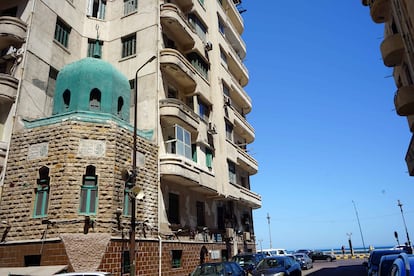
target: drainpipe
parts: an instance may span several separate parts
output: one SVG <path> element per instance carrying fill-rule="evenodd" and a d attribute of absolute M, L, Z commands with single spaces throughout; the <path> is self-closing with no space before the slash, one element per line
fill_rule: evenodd
<path fill-rule="evenodd" d="M 157 54 L 156 52 L 157 58 L 157 66 L 156 70 L 157 78 L 157 83 L 156 106 L 156 116 L 157 120 L 155 124 L 157 136 L 157 144 L 160 145 L 162 136 L 159 132 L 160 130 L 159 126 L 160 122 L 159 117 L 159 102 L 160 80 L 160 74 L 159 70 L 160 66 L 160 37 L 161 27 L 160 16 L 161 2 L 162 1 L 158 0 L 156 8 L 157 20 Z M 160 229 L 160 217 L 161 212 L 160 203 L 162 199 L 161 189 L 160 185 L 160 165 L 159 154 L 158 152 L 157 163 L 157 175 L 158 205 L 157 203 L 158 209 L 158 217 L 157 221 L 158 227 L 158 233 L 159 233 Z M 158 234 L 159 249 L 159 254 L 158 259 L 159 257 L 158 263 L 159 261 L 158 275 L 161 276 L 162 274 L 162 237 Z M 159 145 L 158 148 L 159 150 Z"/>
<path fill-rule="evenodd" d="M 161 276 L 162 274 L 162 239 L 160 235 L 158 234 L 159 250 L 159 257 L 158 255 L 159 261 L 159 269 L 158 267 L 159 274 L 157 275 Z"/>

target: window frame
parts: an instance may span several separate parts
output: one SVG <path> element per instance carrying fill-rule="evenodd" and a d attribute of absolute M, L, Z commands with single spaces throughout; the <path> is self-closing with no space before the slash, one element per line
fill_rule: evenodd
<path fill-rule="evenodd" d="M 137 11 L 138 9 L 138 0 L 125 0 L 123 1 L 124 5 L 124 16 L 125 16 Z"/>
<path fill-rule="evenodd" d="M 86 173 L 83 176 L 80 194 L 80 198 L 79 213 L 83 215 L 97 215 L 98 197 L 98 177 L 95 173 L 96 168 L 90 164 L 86 169 Z"/>
<path fill-rule="evenodd" d="M 49 199 L 50 189 L 50 185 L 49 168 L 45 166 L 44 166 L 39 169 L 39 177 L 37 180 L 37 186 L 35 190 L 35 197 L 33 213 L 33 217 L 36 218 L 40 218 L 45 217 L 47 216 Z"/>
<path fill-rule="evenodd" d="M 64 47 L 67 48 L 68 48 L 69 44 L 69 40 L 71 29 L 71 27 L 60 18 L 58 17 L 56 21 L 55 28 L 54 36 L 54 40 Z"/>
<path fill-rule="evenodd" d="M 228 170 L 229 182 L 232 183 L 236 184 L 237 183 L 237 179 L 236 164 L 233 162 L 229 160 L 227 160 L 228 168 Z"/>
<path fill-rule="evenodd" d="M 135 33 L 128 35 L 121 38 L 122 48 L 121 56 L 122 58 L 126 58 L 131 56 L 136 55 L 137 49 L 137 38 L 136 33 Z"/>

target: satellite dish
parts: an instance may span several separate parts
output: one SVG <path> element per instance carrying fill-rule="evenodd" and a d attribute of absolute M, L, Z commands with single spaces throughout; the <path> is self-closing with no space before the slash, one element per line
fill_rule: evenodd
<path fill-rule="evenodd" d="M 130 191 L 137 200 L 142 200 L 144 197 L 144 192 L 140 187 L 136 186 L 134 186 Z"/>

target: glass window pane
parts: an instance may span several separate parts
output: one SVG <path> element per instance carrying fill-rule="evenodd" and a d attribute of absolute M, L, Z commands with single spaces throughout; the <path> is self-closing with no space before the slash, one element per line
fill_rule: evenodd
<path fill-rule="evenodd" d="M 187 146 L 191 144 L 191 136 L 189 132 L 187 131 L 185 131 L 184 134 L 184 142 Z"/>
<path fill-rule="evenodd" d="M 183 138 L 183 130 L 180 126 L 176 126 L 176 136 L 177 140 L 181 141 L 185 140 Z"/>

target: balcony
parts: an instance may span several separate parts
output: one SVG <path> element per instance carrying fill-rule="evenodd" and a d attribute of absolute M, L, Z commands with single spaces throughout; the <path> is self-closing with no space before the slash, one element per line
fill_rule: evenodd
<path fill-rule="evenodd" d="M 376 23 L 383 23 L 387 21 L 391 18 L 391 0 L 369 0 L 368 3 L 370 7 L 370 12 L 372 20 Z"/>
<path fill-rule="evenodd" d="M 234 113 L 235 117 L 234 124 L 235 122 L 235 132 L 243 138 L 246 139 L 246 143 L 251 143 L 254 141 L 255 137 L 254 129 L 253 128 L 242 115 L 235 111 Z"/>
<path fill-rule="evenodd" d="M 195 80 L 197 74 L 194 68 L 180 52 L 176 50 L 172 49 L 162 49 L 160 55 L 160 64 L 162 72 L 166 74 L 169 78 L 175 81 L 181 88 L 186 93 L 190 93 L 194 91 L 197 84 Z"/>
<path fill-rule="evenodd" d="M 229 188 L 229 198 L 233 198 L 235 200 L 239 200 L 241 203 L 246 205 L 254 209 L 260 208 L 262 204 L 261 197 L 259 194 L 255 193 L 248 189 L 240 185 L 236 184 L 231 184 Z"/>
<path fill-rule="evenodd" d="M 171 36 L 178 43 L 179 43 L 184 50 L 188 50 L 192 49 L 195 43 L 195 34 L 192 27 L 177 6 L 173 4 L 162 4 L 161 7 L 161 22 L 163 30 L 167 34 Z"/>
<path fill-rule="evenodd" d="M 251 111 L 252 107 L 252 101 L 250 97 L 245 91 L 243 88 L 237 81 L 233 76 L 231 79 L 231 90 L 230 90 L 232 102 L 235 102 L 235 106 L 236 105 L 241 109 L 243 114 L 247 114 Z"/>
<path fill-rule="evenodd" d="M 247 85 L 249 76 L 248 75 L 248 70 L 240 59 L 231 47 L 230 46 L 231 51 L 227 54 L 227 62 L 228 68 L 231 73 L 238 83 L 243 87 Z"/>
<path fill-rule="evenodd" d="M 26 37 L 27 24 L 18 18 L 10 16 L 0 16 L 0 50 L 12 45 L 16 47 L 21 45 L 24 41 Z"/>
<path fill-rule="evenodd" d="M 393 67 L 399 65 L 401 65 L 403 58 L 405 49 L 401 35 L 397 33 L 397 34 L 390 35 L 385 38 L 380 47 L 383 60 L 385 66 L 389 67 Z"/>
<path fill-rule="evenodd" d="M 414 176 L 414 136 L 412 136 L 410 142 L 405 158 L 406 163 L 408 170 L 410 176 Z"/>
<path fill-rule="evenodd" d="M 261 196 L 258 194 L 253 192 L 246 188 L 242 187 L 240 187 L 240 196 L 239 198 L 241 202 L 245 204 L 254 209 L 257 209 L 261 207 L 262 205 Z"/>
<path fill-rule="evenodd" d="M 191 108 L 186 105 L 181 101 L 177 99 L 166 99 L 160 100 L 160 112 L 161 120 L 165 122 L 169 125 L 179 124 L 180 125 L 184 125 L 192 129 L 192 132 L 196 132 L 200 122 L 200 120 L 198 116 Z"/>
<path fill-rule="evenodd" d="M 175 0 L 175 2 L 180 8 L 183 12 L 187 12 L 190 11 L 193 6 L 193 0 Z"/>
<path fill-rule="evenodd" d="M 15 100 L 17 93 L 18 83 L 19 81 L 15 78 L 7 74 L 4 74 L 0 73 L 0 103 L 13 103 Z"/>
<path fill-rule="evenodd" d="M 243 19 L 240 14 L 240 13 L 233 2 L 233 0 L 223 0 L 222 3 L 222 8 L 224 12 L 235 28 L 239 34 L 242 34 L 244 30 L 244 26 Z"/>
<path fill-rule="evenodd" d="M 258 163 L 252 156 L 248 154 L 246 150 L 242 148 L 237 146 L 237 162 L 238 164 L 241 168 L 249 173 L 249 175 L 253 175 L 257 173 L 258 171 Z"/>
<path fill-rule="evenodd" d="M 414 115 L 414 85 L 409 85 L 411 86 L 404 86 L 398 89 L 396 93 L 394 98 L 394 102 L 396 109 L 397 114 L 401 116 L 405 116 Z"/>
<path fill-rule="evenodd" d="M 226 25 L 224 28 L 224 37 L 227 42 L 233 49 L 238 58 L 242 60 L 245 58 L 246 54 L 246 46 L 240 35 L 235 29 L 232 25 L 230 21 L 226 21 Z"/>
<path fill-rule="evenodd" d="M 249 175 L 253 175 L 257 173 L 258 171 L 258 162 L 251 156 L 250 156 L 246 150 L 240 146 L 229 140 L 226 140 L 226 153 L 227 157 L 231 160 L 237 160 L 237 165 L 241 170 L 246 171 Z"/>
<path fill-rule="evenodd" d="M 173 154 L 166 154 L 160 156 L 160 169 L 161 181 L 165 180 L 171 182 L 176 183 L 185 187 L 192 191 L 204 194 L 205 195 L 217 195 L 217 190 L 216 183 L 213 176 L 205 172 L 198 167 L 196 163 L 182 156 Z"/>

